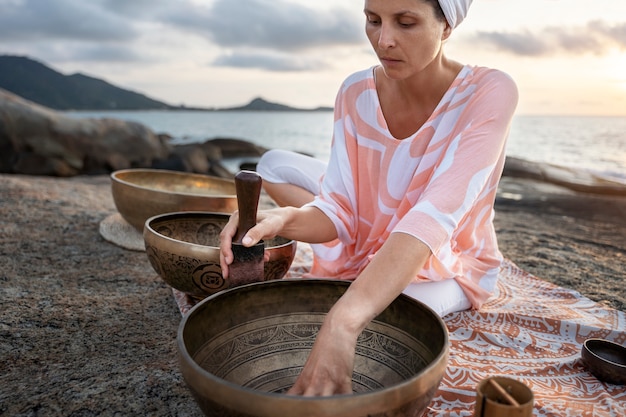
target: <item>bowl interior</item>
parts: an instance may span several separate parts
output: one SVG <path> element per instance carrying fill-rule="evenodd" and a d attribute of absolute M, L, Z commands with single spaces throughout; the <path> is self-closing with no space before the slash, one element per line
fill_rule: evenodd
<path fill-rule="evenodd" d="M 131 169 L 116 172 L 111 175 L 113 179 L 130 186 L 148 190 L 163 192 L 171 194 L 182 194 L 204 196 L 231 196 L 236 195 L 234 181 L 206 175 L 164 170 L 144 169 Z"/>
<path fill-rule="evenodd" d="M 238 208 L 234 180 L 230 180 L 207 175 L 154 169 L 129 169 L 115 172 L 111 174 L 111 191 L 116 208 L 125 220 L 139 231 L 143 231 L 146 220 L 160 214 L 184 211 L 206 211 L 226 213 L 231 213 Z"/>
<path fill-rule="evenodd" d="M 226 387 L 238 398 L 248 390 L 269 395 L 282 394 L 293 385 L 304 365 L 326 313 L 343 293 L 349 284 L 344 281 L 299 279 L 274 281 L 248 285 L 217 294 L 206 299 L 191 310 L 181 323 L 178 336 L 178 343 L 182 361 L 192 368 L 193 377 L 187 373 L 186 378 L 200 403 L 216 405 L 220 400 L 208 397 L 215 387 Z M 429 403 L 445 371 L 448 351 L 448 335 L 443 321 L 431 310 L 422 304 L 405 296 L 400 296 L 372 322 L 358 338 L 352 383 L 354 393 L 365 395 L 399 387 L 411 382 L 416 384 L 407 391 L 416 396 L 424 407 Z M 396 405 L 401 395 L 391 395 L 388 406 Z M 425 372 L 437 368 L 439 373 Z"/>
<path fill-rule="evenodd" d="M 220 240 L 219 235 L 229 219 L 230 215 L 221 213 L 193 212 L 184 212 L 180 213 L 171 213 L 149 220 L 149 226 L 158 234 L 170 239 L 195 245 L 208 246 L 214 248 L 219 248 Z M 273 248 L 293 243 L 293 241 L 279 236 L 264 242 L 266 248 Z"/>
<path fill-rule="evenodd" d="M 582 350 L 582 355 L 583 362 L 590 372 L 603 381 L 615 384 L 626 384 L 626 347 L 620 345 L 607 340 L 599 339 L 589 339 L 584 342 Z"/>
<path fill-rule="evenodd" d="M 301 313 L 282 316 L 264 317 L 239 328 L 228 331 L 208 341 L 193 355 L 193 360 L 205 370 L 218 378 L 246 388 L 269 393 L 284 393 L 294 384 L 305 362 L 305 353 L 311 349 L 324 317 L 323 313 Z M 361 336 L 358 343 L 356 360 L 352 383 L 354 393 L 363 393 L 392 386 L 407 380 L 418 373 L 434 360 L 436 353 L 416 339 L 408 336 L 394 327 L 375 321 Z M 240 350 L 235 356 L 230 353 L 233 349 Z M 397 356 L 393 355 L 394 351 L 401 354 Z"/>
<path fill-rule="evenodd" d="M 609 364 L 617 366 L 622 366 L 626 372 L 626 348 L 610 341 L 599 339 L 592 339 L 585 341 L 585 346 L 589 352 L 600 360 Z"/>

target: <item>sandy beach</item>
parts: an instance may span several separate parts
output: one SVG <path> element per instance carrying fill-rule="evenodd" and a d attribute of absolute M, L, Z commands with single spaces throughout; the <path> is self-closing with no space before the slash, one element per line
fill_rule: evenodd
<path fill-rule="evenodd" d="M 1 286 L 0 355 L 0 414 L 10 416 L 115 416 L 138 415 L 163 416 L 201 416 L 185 385 L 178 368 L 176 338 L 180 315 L 170 289 L 156 276 L 143 252 L 129 251 L 105 241 L 98 233 L 99 222 L 116 211 L 110 193 L 109 176 L 60 178 L 0 175 L 0 278 Z M 623 280 L 626 275 L 626 198 L 573 192 L 561 187 L 531 180 L 504 177 L 496 205 L 496 228 L 503 254 L 523 269 L 543 279 L 574 290 L 606 307 L 626 311 L 626 291 Z"/>

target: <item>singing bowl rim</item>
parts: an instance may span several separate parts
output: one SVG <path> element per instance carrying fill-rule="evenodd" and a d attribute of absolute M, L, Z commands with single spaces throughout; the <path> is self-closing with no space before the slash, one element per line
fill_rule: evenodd
<path fill-rule="evenodd" d="M 305 283 L 314 285 L 318 283 L 349 286 L 349 281 L 325 278 L 285 278 L 278 280 L 252 283 L 224 290 L 206 298 L 190 309 L 180 322 L 177 334 L 178 353 L 183 376 L 189 386 L 194 389 L 188 381 L 188 368 L 196 375 L 202 375 L 203 388 L 212 392 L 214 398 L 224 399 L 234 391 L 237 391 L 237 401 L 226 404 L 220 403 L 220 406 L 229 407 L 237 411 L 260 417 L 272 417 L 283 411 L 294 411 L 294 406 L 299 411 L 307 410 L 304 414 L 298 414 L 299 417 L 354 416 L 353 412 L 367 407 L 369 413 L 383 413 L 390 410 L 388 404 L 383 400 L 388 399 L 390 390 L 394 390 L 394 398 L 400 406 L 424 395 L 427 389 L 416 390 L 417 379 L 436 372 L 443 365 L 443 371 L 438 378 L 433 395 L 445 374 L 450 352 L 449 333 L 444 321 L 427 305 L 404 294 L 399 296 L 403 301 L 415 304 L 430 313 L 442 331 L 443 338 L 442 342 L 443 348 L 425 368 L 410 378 L 392 386 L 367 392 L 318 397 L 307 397 L 258 391 L 227 381 L 212 374 L 200 366 L 188 352 L 183 338 L 186 324 L 197 310 L 218 297 L 223 297 L 233 292 L 248 291 L 254 290 L 256 286 L 268 286 L 289 285 L 293 283 Z"/>
<path fill-rule="evenodd" d="M 589 338 L 584 341 L 581 350 L 581 358 L 585 367 L 597 378 L 602 381 L 618 385 L 622 385 L 626 384 L 626 362 L 620 362 L 605 356 L 606 351 L 611 351 L 621 358 L 626 358 L 626 347 L 610 340 L 599 338 Z"/>
<path fill-rule="evenodd" d="M 237 200 L 234 180 L 204 174 L 149 168 L 131 168 L 113 172 L 110 176 L 112 197 L 117 209 L 124 219 L 141 233 L 146 220 L 154 215 L 179 211 L 206 210 L 224 212 L 234 212 L 237 208 Z M 153 181 L 152 185 L 139 183 L 132 180 L 138 177 L 148 178 Z M 166 186 L 159 188 L 158 184 L 167 183 L 188 188 L 170 189 Z M 205 193 L 199 192 L 205 188 L 213 192 Z M 194 187 L 198 187 L 198 192 L 190 192 Z"/>
<path fill-rule="evenodd" d="M 160 221 L 165 221 L 169 218 L 190 217 L 194 216 L 205 217 L 209 216 L 218 217 L 223 217 L 227 222 L 231 214 L 221 212 L 201 211 L 179 211 L 175 212 L 159 214 L 147 219 L 144 226 L 144 240 L 150 240 L 147 235 L 151 235 L 155 239 L 162 239 L 167 242 L 166 246 L 171 246 L 178 248 L 189 248 L 193 251 L 202 251 L 211 250 L 209 251 L 219 250 L 219 246 L 205 245 L 186 241 L 169 237 L 158 232 L 152 225 L 153 222 Z M 295 240 L 276 236 L 288 241 L 279 245 L 266 246 L 265 250 L 272 250 L 294 245 Z"/>
<path fill-rule="evenodd" d="M 138 189 L 165 195 L 174 196 L 178 195 L 188 197 L 211 198 L 229 198 L 236 197 L 236 193 L 229 194 L 229 193 L 207 195 L 197 193 L 178 191 L 171 191 L 147 186 L 123 179 L 124 174 L 138 173 L 162 175 L 163 176 L 195 178 L 212 181 L 224 185 L 232 185 L 234 190 L 234 181 L 228 179 L 210 175 L 197 173 L 151 168 L 129 168 L 114 171 L 110 175 L 112 180 L 122 185 Z"/>

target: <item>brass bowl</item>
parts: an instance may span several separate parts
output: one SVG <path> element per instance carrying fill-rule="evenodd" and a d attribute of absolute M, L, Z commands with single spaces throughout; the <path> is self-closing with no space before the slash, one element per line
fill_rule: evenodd
<path fill-rule="evenodd" d="M 591 338 L 586 340 L 583 344 L 581 352 L 581 357 L 584 365 L 592 374 L 602 381 L 614 384 L 622 385 L 626 384 L 626 347 L 607 340 L 595 338 Z"/>
<path fill-rule="evenodd" d="M 449 355 L 448 333 L 443 321 L 427 306 L 402 294 L 370 324 L 358 338 L 353 379 L 353 394 L 324 397 L 308 397 L 285 395 L 301 371 L 326 313 L 345 291 L 349 283 L 337 280 L 303 279 L 284 279 L 276 281 L 249 284 L 224 291 L 207 298 L 193 307 L 180 323 L 177 339 L 182 374 L 196 401 L 206 416 L 235 417 L 313 417 L 418 416 L 429 405 L 444 375 Z"/>
<path fill-rule="evenodd" d="M 117 209 L 125 220 L 141 232 L 147 219 L 159 214 L 184 211 L 205 211 L 231 213 L 237 209 L 237 201 L 234 181 L 206 175 L 164 170 L 150 169 L 126 169 L 111 173 L 113 199 Z"/>
<path fill-rule="evenodd" d="M 229 281 L 222 277 L 219 256 L 219 234 L 228 221 L 230 214 L 205 212 L 179 212 L 158 215 L 146 220 L 143 235 L 148 258 L 153 268 L 167 284 L 197 299 L 201 299 L 232 286 Z M 294 259 L 297 245 L 296 241 L 280 237 L 265 241 L 265 250 L 269 255 L 269 261 L 264 262 L 264 280 L 280 279 L 287 273 Z"/>

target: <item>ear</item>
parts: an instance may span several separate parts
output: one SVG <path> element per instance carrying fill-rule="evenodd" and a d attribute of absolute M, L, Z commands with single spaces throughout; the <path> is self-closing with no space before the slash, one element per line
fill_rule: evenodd
<path fill-rule="evenodd" d="M 452 29 L 449 23 L 446 20 L 444 30 L 442 34 L 442 41 L 443 41 L 447 40 L 450 36 L 452 32 Z"/>

